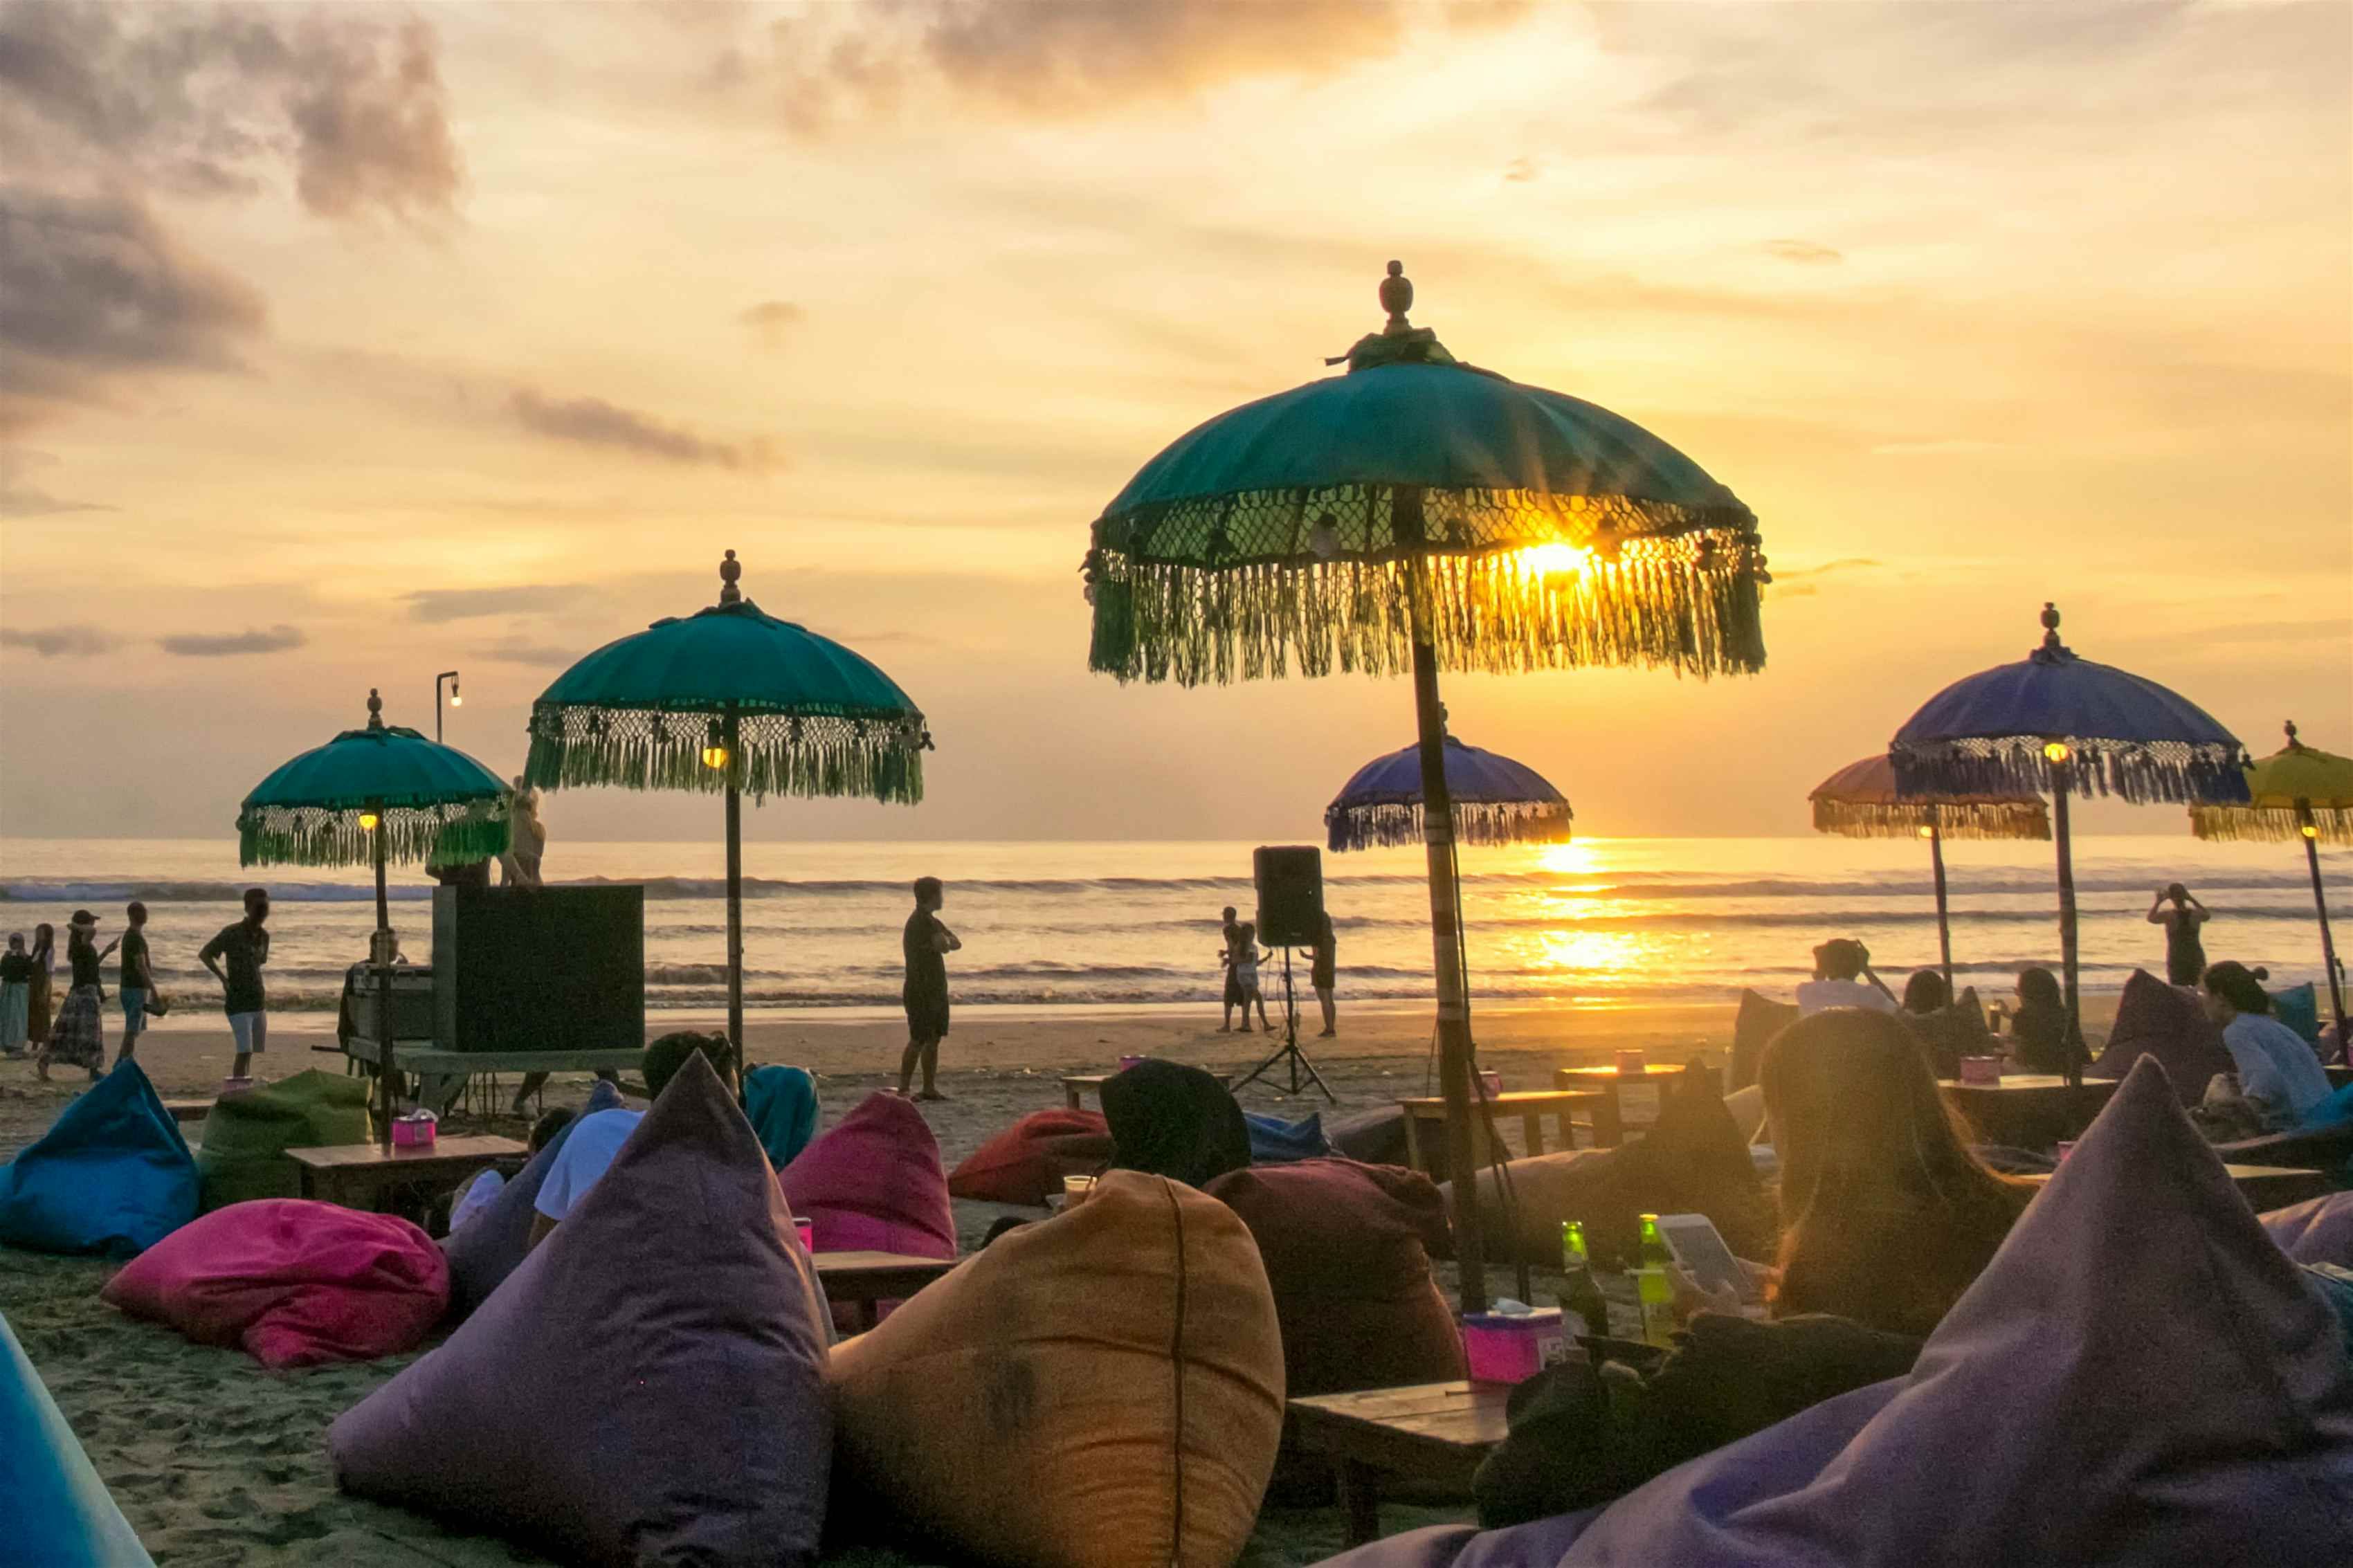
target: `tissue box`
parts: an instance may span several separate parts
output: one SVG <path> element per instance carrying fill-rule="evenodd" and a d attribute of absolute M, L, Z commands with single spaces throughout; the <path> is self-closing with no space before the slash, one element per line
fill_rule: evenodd
<path fill-rule="evenodd" d="M 1492 1312 L 1466 1315 L 1461 1319 L 1463 1342 L 1470 1378 L 1474 1382 L 1516 1384 L 1568 1357 L 1563 1314 L 1559 1308 L 1545 1308 L 1520 1313 Z"/>
<path fill-rule="evenodd" d="M 416 1147 L 431 1146 L 437 1140 L 438 1120 L 431 1111 L 420 1110 L 399 1117 L 393 1122 L 393 1142 L 396 1147 Z"/>
<path fill-rule="evenodd" d="M 1959 1060 L 1959 1082 L 1970 1084 L 1998 1084 L 2001 1078 L 2001 1057 L 1977 1055 L 1962 1057 Z"/>

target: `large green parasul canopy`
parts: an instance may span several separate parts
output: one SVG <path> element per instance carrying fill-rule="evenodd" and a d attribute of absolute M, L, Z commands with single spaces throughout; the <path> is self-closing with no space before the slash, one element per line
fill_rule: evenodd
<path fill-rule="evenodd" d="M 377 859 L 375 837 L 361 818 L 377 815 L 385 859 L 395 862 L 466 863 L 502 854 L 509 847 L 508 791 L 504 782 L 468 753 L 423 737 L 417 730 L 383 724 L 379 695 L 370 691 L 368 726 L 347 731 L 279 766 L 243 799 L 237 823 L 240 838 L 240 864 L 367 865 Z"/>

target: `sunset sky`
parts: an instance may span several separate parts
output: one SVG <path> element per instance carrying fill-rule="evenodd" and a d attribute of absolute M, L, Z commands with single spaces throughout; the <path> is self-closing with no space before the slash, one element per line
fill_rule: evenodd
<path fill-rule="evenodd" d="M 1684 450 L 1755 510 L 1771 562 L 1765 674 L 1705 683 L 1638 670 L 1450 680 L 1454 732 L 1547 773 L 1594 835 L 1804 833 L 1808 787 L 1869 751 L 1947 680 L 2025 654 L 2052 597 L 2078 651 L 2175 685 L 2264 754 L 2292 716 L 2315 744 L 2353 751 L 2353 7 L 2330 4 L 1623 5 L 904 0 L 804 5 L 84 6 L 0 4 L 0 833 L 20 837 L 226 835 L 240 795 L 282 758 L 363 719 L 367 688 L 429 734 L 434 671 L 464 671 L 448 739 L 512 773 L 529 703 L 565 664 L 607 640 L 712 602 L 722 549 L 739 552 L 750 597 L 872 657 L 925 709 L 937 742 L 921 808 L 776 802 L 745 818 L 752 837 L 1305 838 L 1357 763 L 1412 739 L 1409 686 L 1351 676 L 1183 691 L 1092 677 L 1077 568 L 1091 521 L 1140 464 L 1201 419 L 1310 378 L 1380 319 L 1374 287 L 1394 256 L 1419 287 L 1415 316 L 1461 358 L 1617 409 Z M 586 791 L 549 801 L 559 838 L 709 837 L 710 800 Z M 2094 826 L 2171 832 L 2179 812 L 2114 812 Z"/>

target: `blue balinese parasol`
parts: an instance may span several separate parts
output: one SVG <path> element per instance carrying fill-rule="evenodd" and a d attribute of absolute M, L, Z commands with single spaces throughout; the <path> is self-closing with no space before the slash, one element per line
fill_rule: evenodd
<path fill-rule="evenodd" d="M 1458 363 L 1428 329 L 1409 324 L 1413 288 L 1392 261 L 1378 293 L 1388 321 L 1345 354 L 1346 371 L 1226 412 L 1185 435 L 1141 468 L 1095 521 L 1082 571 L 1092 612 L 1090 667 L 1122 679 L 1202 681 L 1357 670 L 1414 676 L 1431 912 L 1440 1076 L 1447 1109 L 1464 1307 L 1479 1311 L 1486 1299 L 1471 1150 L 1473 1047 L 1455 909 L 1455 822 L 1444 766 L 1439 669 L 1498 672 L 1622 665 L 1659 665 L 1703 676 L 1761 668 L 1763 555 L 1753 513 L 1728 489 L 1670 444 L 1608 409 Z"/>
<path fill-rule="evenodd" d="M 1484 845 L 1569 842 L 1574 813 L 1567 799 L 1540 773 L 1511 758 L 1463 743 L 1450 734 L 1443 737 L 1443 768 L 1457 841 Z M 1328 805 L 1324 816 L 1329 849 L 1339 852 L 1420 842 L 1423 837 L 1423 793 L 1419 743 L 1373 760 L 1358 770 Z"/>
<path fill-rule="evenodd" d="M 2069 822 L 2070 795 L 2113 795 L 2131 803 L 2221 804 L 2248 800 L 2241 742 L 2203 710 L 2155 681 L 2080 658 L 2059 640 L 2059 612 L 2045 603 L 2042 643 L 2024 660 L 1989 669 L 1953 683 L 1929 700 L 1899 729 L 1889 747 L 1900 797 L 2029 790 L 2052 795 L 2060 910 L 2060 934 L 2071 1044 L 2080 1043 L 2076 913 Z M 2081 1082 L 2077 1052 L 2069 1052 L 2069 1082 Z"/>

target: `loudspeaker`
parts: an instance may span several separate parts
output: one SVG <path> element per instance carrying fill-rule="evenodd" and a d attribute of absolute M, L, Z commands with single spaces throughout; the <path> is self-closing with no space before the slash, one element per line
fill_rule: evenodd
<path fill-rule="evenodd" d="M 1253 852 L 1253 872 L 1257 893 L 1257 938 L 1262 944 L 1274 947 L 1313 947 L 1320 938 L 1323 911 L 1321 850 L 1312 846 L 1259 847 Z"/>
<path fill-rule="evenodd" d="M 637 1049 L 644 1045 L 643 889 L 641 886 L 472 888 L 444 885 L 434 889 L 434 983 L 438 1043 L 443 1048 L 480 1052 Z"/>

